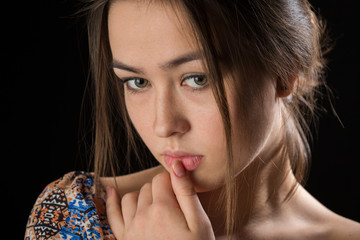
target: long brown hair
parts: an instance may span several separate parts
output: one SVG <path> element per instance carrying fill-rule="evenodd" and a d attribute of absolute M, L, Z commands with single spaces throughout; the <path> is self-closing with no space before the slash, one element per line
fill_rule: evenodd
<path fill-rule="evenodd" d="M 235 232 L 237 223 L 244 221 L 238 219 L 236 207 L 238 202 L 236 191 L 238 187 L 233 177 L 232 133 L 229 110 L 223 79 L 229 73 L 240 97 L 256 92 L 251 82 L 245 80 L 257 75 L 260 80 L 266 75 L 276 76 L 280 84 L 285 88 L 290 87 L 289 79 L 296 77 L 297 81 L 291 99 L 282 99 L 282 115 L 285 128 L 284 137 L 283 159 L 290 159 L 291 166 L 298 183 L 305 179 L 310 153 L 308 139 L 310 135 L 310 124 L 316 111 L 316 97 L 319 92 L 319 87 L 325 85 L 322 79 L 324 65 L 322 37 L 324 28 L 307 0 L 180 0 L 172 1 L 160 1 L 164 4 L 171 3 L 175 10 L 180 9 L 184 12 L 193 31 L 193 35 L 202 51 L 212 88 L 223 122 L 228 154 L 225 199 L 225 207 L 227 215 L 226 226 L 228 236 Z M 94 133 L 93 152 L 94 170 L 96 178 L 103 176 L 116 176 L 125 169 L 130 172 L 136 158 L 139 165 L 145 168 L 154 164 L 154 160 L 132 125 L 126 110 L 123 93 L 123 86 L 119 83 L 110 66 L 112 56 L 109 44 L 107 20 L 111 0 L 83 0 L 87 3 L 84 9 L 88 17 L 88 34 L 95 103 L 94 110 Z M 252 203 L 248 203 L 249 209 Z"/>

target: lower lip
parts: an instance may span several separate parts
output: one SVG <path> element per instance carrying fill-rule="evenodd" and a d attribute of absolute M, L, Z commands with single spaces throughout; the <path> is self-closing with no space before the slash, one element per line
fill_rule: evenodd
<path fill-rule="evenodd" d="M 164 156 L 164 161 L 170 169 L 172 165 L 176 160 L 180 160 L 187 171 L 191 171 L 196 169 L 201 163 L 203 159 L 203 156 L 191 156 L 175 157 L 167 155 Z"/>

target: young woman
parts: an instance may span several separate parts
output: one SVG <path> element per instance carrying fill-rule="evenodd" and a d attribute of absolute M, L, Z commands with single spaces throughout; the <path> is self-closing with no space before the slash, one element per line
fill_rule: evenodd
<path fill-rule="evenodd" d="M 89 2 L 85 10 L 88 14 L 88 31 L 95 100 L 94 173 L 73 172 L 50 184 L 39 197 L 30 216 L 26 231 L 26 239 L 243 239 L 360 239 L 360 224 L 335 214 L 322 205 L 301 186 L 310 156 L 307 140 L 311 118 L 314 113 L 317 94 L 324 83 L 321 78 L 324 62 L 321 41 L 323 27 L 306 0 L 212 0 L 206 1 L 184 0 L 98 0 Z M 160 165 L 133 174 L 116 176 L 119 167 L 126 159 L 130 167 L 137 160 L 144 165 L 156 159 Z"/>

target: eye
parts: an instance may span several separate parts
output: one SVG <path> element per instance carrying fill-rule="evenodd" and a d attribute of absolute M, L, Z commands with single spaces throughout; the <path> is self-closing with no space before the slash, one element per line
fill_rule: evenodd
<path fill-rule="evenodd" d="M 208 85 L 208 81 L 205 75 L 201 74 L 197 74 L 195 75 L 185 76 L 182 81 L 182 83 L 191 87 L 196 88 L 202 88 Z"/>
<path fill-rule="evenodd" d="M 149 81 L 145 79 L 141 78 L 128 78 L 123 80 L 124 85 L 126 83 L 128 88 L 134 90 L 139 90 L 144 88 L 148 86 L 149 85 Z"/>

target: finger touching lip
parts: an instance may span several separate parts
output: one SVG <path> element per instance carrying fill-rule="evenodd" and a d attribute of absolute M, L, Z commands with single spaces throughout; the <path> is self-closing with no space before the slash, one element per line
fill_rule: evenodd
<path fill-rule="evenodd" d="M 186 170 L 190 171 L 194 170 L 199 167 L 199 166 L 202 162 L 204 157 L 201 155 L 195 155 L 182 152 L 165 152 L 164 155 L 163 153 L 164 161 L 169 168 L 171 168 L 172 164 L 177 160 L 181 161 Z"/>

